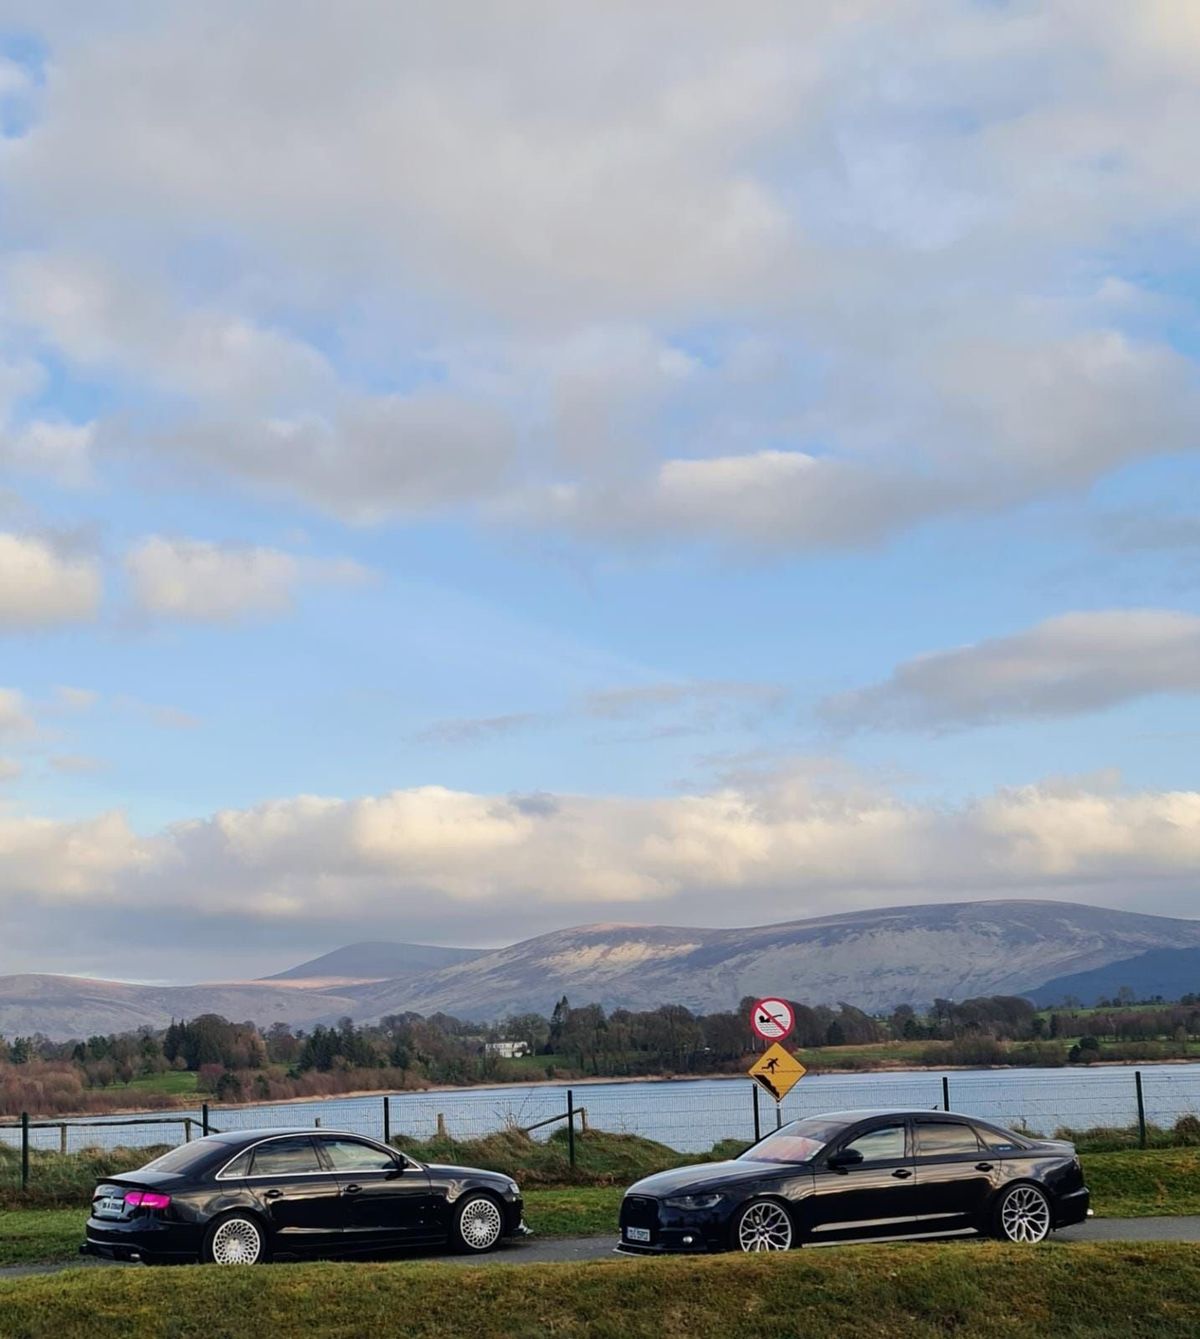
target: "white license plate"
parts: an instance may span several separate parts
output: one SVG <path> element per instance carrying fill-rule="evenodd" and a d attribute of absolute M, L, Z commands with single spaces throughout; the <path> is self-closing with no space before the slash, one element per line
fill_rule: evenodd
<path fill-rule="evenodd" d="M 650 1229 L 631 1227 L 627 1227 L 625 1230 L 626 1239 L 631 1241 L 649 1243 L 651 1239 Z"/>

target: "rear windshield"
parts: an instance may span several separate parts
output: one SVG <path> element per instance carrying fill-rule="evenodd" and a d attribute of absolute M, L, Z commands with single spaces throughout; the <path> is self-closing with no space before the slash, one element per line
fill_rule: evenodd
<path fill-rule="evenodd" d="M 792 1122 L 773 1134 L 768 1136 L 742 1154 L 740 1159 L 788 1164 L 810 1161 L 833 1138 L 847 1128 L 844 1121 L 830 1121 L 819 1118 L 809 1118 Z"/>
<path fill-rule="evenodd" d="M 193 1142 L 181 1145 L 145 1165 L 141 1170 L 150 1170 L 167 1173 L 180 1173 L 192 1170 L 202 1165 L 220 1151 L 229 1147 L 214 1139 L 203 1138 Z"/>

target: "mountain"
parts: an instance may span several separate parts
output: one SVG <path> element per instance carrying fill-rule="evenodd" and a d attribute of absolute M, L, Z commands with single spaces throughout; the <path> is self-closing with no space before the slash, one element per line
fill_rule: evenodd
<path fill-rule="evenodd" d="M 743 929 L 592 925 L 563 930 L 492 951 L 460 950 L 401 944 L 357 944 L 335 951 L 266 980 L 252 983 L 161 987 L 46 976 L 0 977 L 0 1032 L 10 1035 L 40 1031 L 54 1037 L 82 1036 L 212 1012 L 266 1026 L 279 1019 L 302 1027 L 348 1015 L 365 1022 L 392 1012 L 448 1013 L 483 1021 L 522 1011 L 549 1012 L 557 998 L 637 1009 L 678 1002 L 700 1012 L 732 1008 L 746 995 L 774 993 L 806 1003 L 848 1002 L 878 1012 L 903 1002 L 924 1007 L 936 997 L 959 999 L 989 993 L 1039 994 L 1039 987 L 1116 965 L 1117 984 L 1140 989 L 1128 966 L 1167 950 L 1200 952 L 1200 923 L 1058 902 L 1012 900 L 887 908 Z"/>
<path fill-rule="evenodd" d="M 441 1010 L 467 1017 L 491 1018 L 525 1010 L 547 1011 L 562 993 L 577 1003 L 596 1001 L 608 1007 L 648 1008 L 671 1001 L 702 1012 L 733 1007 L 747 994 L 779 993 L 804 1003 L 849 1002 L 869 1010 L 885 1010 L 900 1002 L 926 1006 L 936 997 L 957 998 L 994 993 L 1026 993 L 1053 977 L 1099 967 L 1157 947 L 1200 946 L 1200 923 L 1049 901 L 993 901 L 887 908 L 745 929 L 694 929 L 616 925 L 587 926 L 542 936 L 393 987 L 390 983 L 361 989 L 359 1018 L 406 1009 L 427 1013 Z"/>
<path fill-rule="evenodd" d="M 1152 950 L 1093 970 L 1056 977 L 1030 993 L 1035 1002 L 1044 1006 L 1062 1004 L 1068 997 L 1089 1006 L 1101 998 L 1114 999 L 1125 986 L 1132 990 L 1135 999 L 1151 999 L 1158 995 L 1167 1000 L 1176 1000 L 1187 993 L 1200 993 L 1200 948 L 1173 948 Z"/>
<path fill-rule="evenodd" d="M 481 955 L 484 950 L 476 950 L 390 942 L 362 942 L 343 947 L 261 980 L 268 982 L 279 981 L 325 987 L 403 979 L 468 961 Z"/>
<path fill-rule="evenodd" d="M 91 1035 L 134 1030 L 142 1026 L 163 1029 L 174 1019 L 187 1019 L 211 1011 L 235 1021 L 251 1020 L 264 1027 L 277 1020 L 304 1027 L 356 1013 L 356 1000 L 334 993 L 252 983 L 181 986 L 151 986 L 64 976 L 35 974 L 0 977 L 0 1033 L 10 1037 L 40 1032 L 56 1040 L 87 1037 Z"/>

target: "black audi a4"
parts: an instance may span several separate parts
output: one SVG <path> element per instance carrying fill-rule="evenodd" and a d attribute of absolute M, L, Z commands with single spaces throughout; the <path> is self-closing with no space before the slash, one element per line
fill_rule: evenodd
<path fill-rule="evenodd" d="M 179 1147 L 135 1171 L 105 1180 L 95 1190 L 81 1253 L 151 1264 L 197 1260 L 225 1265 L 255 1264 L 280 1256 L 337 1255 L 384 1251 L 405 1246 L 448 1244 L 466 1253 L 490 1251 L 505 1237 L 524 1232 L 522 1199 L 517 1184 L 505 1174 L 455 1166 L 423 1163 L 357 1134 L 327 1131 L 275 1129 L 218 1133 Z"/>
<path fill-rule="evenodd" d="M 1062 1141 L 1031 1139 L 976 1118 L 943 1112 L 856 1110 L 803 1118 L 774 1131 L 734 1160 L 690 1166 L 644 1178 L 626 1192 L 620 1212 L 620 1251 L 634 1253 L 785 1250 L 794 1247 L 853 1241 L 926 1238 L 985 1233 L 1018 1243 L 1040 1243 L 1055 1229 L 1083 1221 L 1089 1215 L 1089 1195 L 1073 1145 Z"/>

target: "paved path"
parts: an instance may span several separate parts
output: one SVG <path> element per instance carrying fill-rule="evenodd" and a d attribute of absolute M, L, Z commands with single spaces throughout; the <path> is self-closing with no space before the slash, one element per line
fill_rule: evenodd
<path fill-rule="evenodd" d="M 473 1257 L 421 1252 L 389 1259 L 436 1259 L 455 1264 L 503 1263 L 514 1264 L 581 1261 L 624 1258 L 614 1254 L 613 1236 L 540 1239 L 534 1236 L 508 1244 L 488 1255 Z M 1055 1241 L 1173 1241 L 1200 1242 L 1200 1216 L 1121 1219 L 1098 1218 L 1055 1234 Z M 115 1264 L 82 1257 L 69 1263 L 0 1267 L 0 1279 L 56 1273 L 69 1268 L 136 1268 L 140 1266 Z"/>

